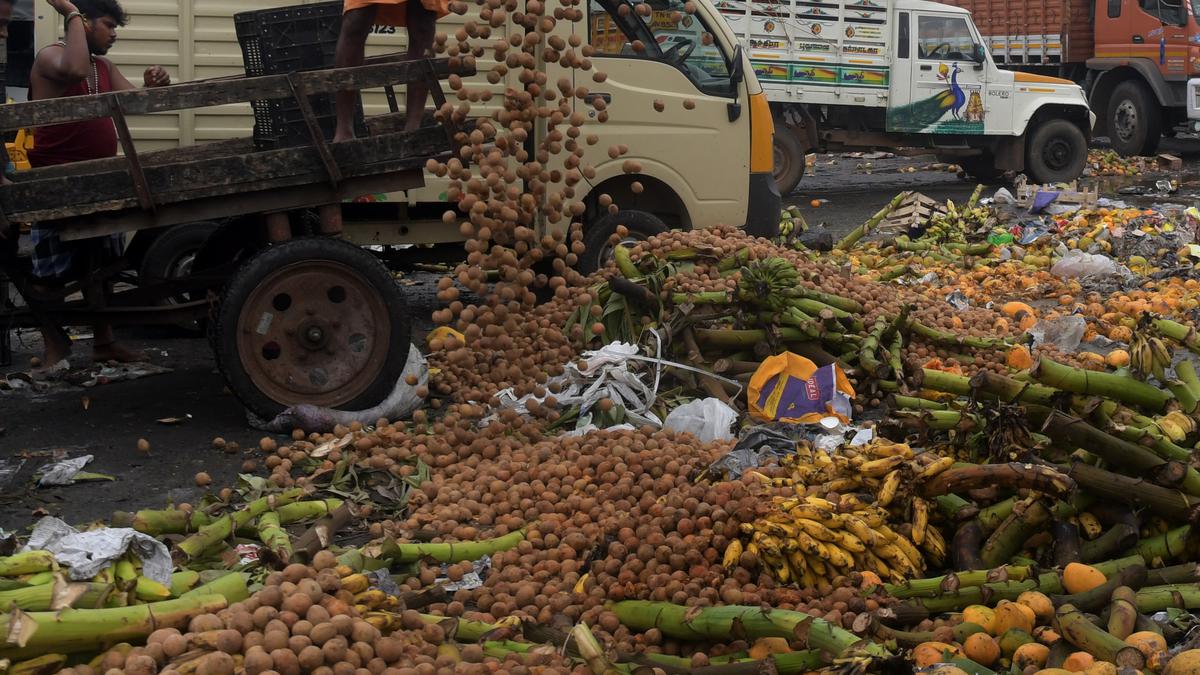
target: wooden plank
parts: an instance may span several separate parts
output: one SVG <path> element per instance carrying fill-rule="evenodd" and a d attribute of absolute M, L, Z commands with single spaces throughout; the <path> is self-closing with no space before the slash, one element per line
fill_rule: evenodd
<path fill-rule="evenodd" d="M 11 130 L 105 117 L 110 115 L 110 100 L 115 98 L 126 115 L 133 115 L 217 106 L 263 99 L 291 98 L 292 92 L 288 74 L 256 77 L 193 82 L 156 88 L 142 88 L 118 92 L 16 103 L 0 107 L 0 130 Z M 347 68 L 304 72 L 295 74 L 295 82 L 311 94 L 330 93 L 347 89 L 366 89 L 421 80 L 428 76 L 424 59 Z M 431 59 L 433 72 L 441 79 L 453 73 L 465 76 L 474 75 L 474 69 L 461 66 L 451 69 L 448 58 Z"/>
<path fill-rule="evenodd" d="M 168 149 L 139 154 L 144 167 L 230 155 L 249 153 L 256 150 L 252 137 L 242 137 L 189 146 Z M 77 175 L 98 173 L 108 170 L 121 170 L 127 165 L 124 157 L 112 157 L 37 168 L 21 171 L 16 174 L 16 182 L 22 182 Z"/>
<path fill-rule="evenodd" d="M 217 157 L 144 168 L 148 186 L 158 205 L 184 199 L 221 194 L 235 194 L 276 179 L 296 178 L 301 182 L 313 182 L 327 179 L 325 168 L 316 149 L 304 146 L 261 152 Z M 59 177 L 45 180 L 28 180 L 0 187 L 0 206 L 13 220 L 53 220 L 106 210 L 136 197 L 130 173 L 123 169 L 105 169 L 100 173 Z M 330 146 L 332 155 L 345 174 L 357 176 L 397 168 L 397 163 L 418 162 L 423 165 L 427 158 L 450 152 L 441 127 L 429 127 L 416 132 L 390 134 L 358 139 Z M 61 203 L 64 193 L 72 196 L 70 205 Z"/>
<path fill-rule="evenodd" d="M 363 195 L 416 189 L 424 186 L 424 168 L 413 168 L 345 179 L 335 191 L 321 176 L 316 182 L 282 188 L 275 188 L 240 193 L 236 199 L 225 196 L 206 197 L 178 203 L 161 205 L 153 212 L 129 209 L 116 213 L 90 215 L 62 222 L 60 230 L 62 238 L 68 241 L 207 220 L 213 220 L 252 213 L 292 210 L 345 202 Z"/>

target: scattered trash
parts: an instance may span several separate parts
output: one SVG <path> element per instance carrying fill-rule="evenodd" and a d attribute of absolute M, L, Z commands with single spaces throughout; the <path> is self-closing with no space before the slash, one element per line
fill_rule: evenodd
<path fill-rule="evenodd" d="M 748 391 L 750 417 L 760 421 L 777 421 L 791 423 L 804 423 L 817 422 L 830 415 L 836 416 L 845 424 L 852 416 L 851 401 L 856 393 L 838 364 L 820 367 L 805 357 L 787 351 L 764 360 L 751 379 Z"/>
<path fill-rule="evenodd" d="M 737 420 L 738 412 L 718 399 L 712 397 L 690 401 L 676 408 L 667 415 L 663 428 L 671 430 L 692 433 L 702 442 L 708 443 L 718 440 L 728 440 L 734 437 L 730 427 Z"/>
<path fill-rule="evenodd" d="M 38 487 L 61 486 L 73 485 L 76 481 L 76 477 L 86 465 L 93 461 L 94 456 L 89 454 L 79 457 L 62 460 L 43 468 L 38 483 Z"/>
<path fill-rule="evenodd" d="M 330 432 L 338 425 L 348 426 L 355 422 L 365 425 L 373 424 L 379 419 L 400 420 L 408 418 L 425 400 L 416 391 L 428 384 L 429 372 L 427 360 L 416 345 L 411 345 L 408 360 L 391 394 L 374 408 L 360 411 L 342 411 L 310 405 L 297 405 L 283 411 L 274 419 L 268 422 L 260 420 L 247 410 L 248 422 L 255 428 L 275 433 L 288 433 L 297 428 L 310 433 Z M 416 385 L 408 385 L 409 378 L 416 378 Z"/>
<path fill-rule="evenodd" d="M 47 516 L 38 521 L 22 551 L 43 550 L 52 553 L 59 564 L 69 568 L 68 574 L 71 579 L 79 581 L 89 580 L 127 552 L 131 551 L 141 559 L 143 575 L 163 585 L 170 585 L 173 562 L 165 545 L 153 537 L 127 528 L 110 528 L 104 527 L 81 532 L 56 517 Z"/>

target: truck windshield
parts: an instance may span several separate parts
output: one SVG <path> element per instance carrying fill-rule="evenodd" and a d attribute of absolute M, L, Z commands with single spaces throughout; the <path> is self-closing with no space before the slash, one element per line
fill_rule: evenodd
<path fill-rule="evenodd" d="M 975 50 L 975 41 L 965 17 L 951 16 L 936 16 L 924 15 L 918 17 L 918 31 L 917 42 L 919 58 L 927 60 L 972 60 Z"/>
<path fill-rule="evenodd" d="M 675 0 L 589 0 L 589 43 L 595 48 L 596 56 L 611 56 L 648 59 L 664 62 L 679 69 L 704 93 L 717 96 L 734 96 L 737 88 L 730 78 L 731 71 L 729 60 L 715 40 L 713 33 L 703 17 L 687 11 L 694 3 Z"/>

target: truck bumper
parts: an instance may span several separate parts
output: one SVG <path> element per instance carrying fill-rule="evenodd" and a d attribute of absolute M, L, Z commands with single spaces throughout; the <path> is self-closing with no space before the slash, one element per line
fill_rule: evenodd
<path fill-rule="evenodd" d="M 773 238 L 778 236 L 782 203 L 782 198 L 776 186 L 773 174 L 768 172 L 750 174 L 747 214 L 744 230 L 749 234 L 756 237 Z"/>

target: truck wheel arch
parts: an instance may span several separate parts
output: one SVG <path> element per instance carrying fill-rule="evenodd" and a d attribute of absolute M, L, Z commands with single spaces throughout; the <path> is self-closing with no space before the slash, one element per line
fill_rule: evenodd
<path fill-rule="evenodd" d="M 586 209 L 584 222 L 585 228 L 605 214 L 606 210 L 599 206 L 600 195 L 608 195 L 620 210 L 634 210 L 654 214 L 672 229 L 692 229 L 692 220 L 683 200 L 670 185 L 660 179 L 644 174 L 624 174 L 606 179 L 591 189 L 585 200 Z M 643 188 L 642 193 L 635 193 L 633 187 L 634 182 L 640 183 Z"/>
<path fill-rule="evenodd" d="M 1045 104 L 1037 108 L 1026 124 L 1023 136 L 1027 139 L 1031 137 L 1038 125 L 1048 119 L 1066 119 L 1080 128 L 1086 139 L 1091 140 L 1092 132 L 1088 109 L 1080 105 Z"/>
<path fill-rule="evenodd" d="M 1123 59 L 1119 61 L 1120 65 L 1109 64 L 1110 59 L 1089 59 L 1088 67 L 1100 71 L 1088 94 L 1089 105 L 1097 114 L 1097 124 L 1094 131 L 1095 135 L 1108 135 L 1107 122 L 1107 112 L 1109 100 L 1117 86 L 1126 81 L 1135 80 L 1144 83 L 1162 106 L 1169 107 L 1180 105 L 1181 101 L 1176 101 L 1169 84 L 1152 64 L 1142 59 Z"/>

